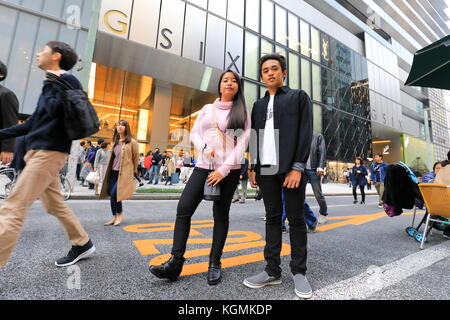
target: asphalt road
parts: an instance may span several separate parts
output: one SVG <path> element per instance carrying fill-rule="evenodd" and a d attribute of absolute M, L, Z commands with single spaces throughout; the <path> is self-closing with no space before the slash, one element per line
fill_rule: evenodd
<path fill-rule="evenodd" d="M 31 299 L 66 299 L 87 300 L 91 299 L 210 300 L 296 300 L 289 264 L 289 234 L 282 235 L 286 254 L 282 258 L 282 284 L 261 289 L 249 289 L 242 284 L 244 278 L 259 272 L 266 266 L 262 256 L 264 242 L 264 207 L 262 201 L 248 200 L 246 204 L 232 204 L 229 240 L 223 256 L 224 276 L 222 283 L 217 286 L 207 286 L 206 271 L 212 231 L 212 203 L 203 202 L 193 217 L 193 225 L 184 272 L 189 274 L 182 276 L 175 284 L 156 278 L 147 271 L 150 261 L 163 261 L 170 252 L 177 201 L 128 201 L 124 203 L 124 223 L 119 227 L 106 227 L 102 224 L 110 219 L 109 201 L 68 201 L 69 206 L 76 212 L 98 250 L 90 258 L 79 262 L 76 267 L 56 268 L 54 261 L 67 253 L 70 248 L 63 229 L 55 218 L 46 213 L 38 201 L 31 207 L 20 238 L 13 255 L 6 267 L 0 270 L 0 300 Z M 407 299 L 427 299 L 446 300 L 450 298 L 450 241 L 444 239 L 441 232 L 435 231 L 423 250 L 419 250 L 419 243 L 405 234 L 405 228 L 412 223 L 412 214 L 389 218 L 376 206 L 376 196 L 369 196 L 365 205 L 352 205 L 352 197 L 328 197 L 330 220 L 316 232 L 308 235 L 308 278 L 314 290 L 313 299 Z M 315 199 L 307 198 L 314 211 L 319 211 Z"/>

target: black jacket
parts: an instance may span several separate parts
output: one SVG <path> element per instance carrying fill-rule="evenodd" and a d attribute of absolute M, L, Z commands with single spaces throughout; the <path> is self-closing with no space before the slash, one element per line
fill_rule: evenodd
<path fill-rule="evenodd" d="M 399 165 L 391 165 L 387 167 L 384 183 L 384 188 L 383 201 L 387 204 L 393 206 L 396 212 L 402 212 L 402 209 L 412 209 L 415 204 L 415 199 L 422 199 L 418 185 L 410 179 L 407 170 Z"/>
<path fill-rule="evenodd" d="M 310 152 L 311 142 L 313 133 L 312 118 L 312 106 L 310 98 L 304 90 L 292 90 L 287 86 L 279 88 L 276 93 L 274 103 L 274 128 L 279 130 L 279 145 L 276 146 L 278 151 L 277 157 L 278 169 L 278 174 L 283 174 L 293 170 L 304 171 Z M 270 98 L 268 91 L 265 96 L 254 103 L 252 114 L 252 127 L 256 132 L 256 138 L 253 133 L 250 150 L 252 158 L 257 160 L 256 170 L 261 165 L 259 155 L 259 135 L 263 136 L 261 130 L 265 128 L 267 111 Z M 252 166 L 256 163 L 252 159 Z"/>
<path fill-rule="evenodd" d="M 0 129 L 8 128 L 17 124 L 18 120 L 19 103 L 17 98 L 15 94 L 10 90 L 0 85 Z M 14 152 L 15 139 L 8 139 L 0 142 L 0 152 Z"/>
<path fill-rule="evenodd" d="M 317 170 L 315 169 L 320 168 L 324 169 L 325 167 L 326 155 L 326 146 L 324 138 L 322 134 L 314 132 L 312 141 L 309 161 L 311 166 L 311 170 Z"/>
<path fill-rule="evenodd" d="M 67 135 L 65 129 L 63 111 L 62 88 L 54 82 L 45 79 L 42 92 L 39 98 L 37 107 L 33 114 L 28 119 L 24 124 L 13 126 L 7 129 L 0 130 L 0 140 L 26 135 L 26 150 L 45 150 L 56 151 L 70 154 L 72 142 Z M 73 88 L 82 90 L 81 83 L 72 74 L 63 74 L 61 77 L 72 85 Z"/>

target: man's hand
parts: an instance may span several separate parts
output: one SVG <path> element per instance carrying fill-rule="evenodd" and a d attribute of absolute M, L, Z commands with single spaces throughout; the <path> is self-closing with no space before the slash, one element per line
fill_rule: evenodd
<path fill-rule="evenodd" d="M 257 188 L 258 186 L 258 185 L 256 181 L 256 172 L 252 171 L 249 171 L 248 174 L 250 182 L 251 187 L 253 188 Z"/>
<path fill-rule="evenodd" d="M 211 185 L 215 186 L 221 182 L 224 178 L 217 169 L 215 171 L 211 173 L 208 177 L 207 181 L 209 185 Z"/>
<path fill-rule="evenodd" d="M 0 155 L 0 159 L 2 164 L 8 164 L 12 162 L 13 158 L 13 153 L 11 152 L 1 152 Z"/>
<path fill-rule="evenodd" d="M 302 172 L 296 170 L 292 170 L 287 174 L 286 175 L 285 180 L 283 186 L 283 187 L 287 187 L 289 189 L 294 189 L 299 187 L 301 179 Z"/>

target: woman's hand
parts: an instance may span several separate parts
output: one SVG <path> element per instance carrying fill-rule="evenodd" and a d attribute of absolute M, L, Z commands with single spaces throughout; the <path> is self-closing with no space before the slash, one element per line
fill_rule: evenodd
<path fill-rule="evenodd" d="M 207 181 L 209 185 L 211 185 L 215 186 L 221 182 L 224 178 L 217 169 L 215 171 L 211 173 L 208 177 Z"/>
<path fill-rule="evenodd" d="M 257 182 L 256 181 L 256 172 L 252 171 L 249 171 L 248 174 L 250 182 L 252 188 L 257 188 L 258 186 Z"/>
<path fill-rule="evenodd" d="M 212 149 L 205 149 L 203 153 L 204 157 L 208 159 L 210 159 L 214 158 L 215 154 L 215 151 Z"/>

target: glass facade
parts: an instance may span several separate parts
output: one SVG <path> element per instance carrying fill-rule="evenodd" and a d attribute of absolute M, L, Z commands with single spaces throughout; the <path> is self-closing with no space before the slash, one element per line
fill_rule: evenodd
<path fill-rule="evenodd" d="M 27 1 L 21 0 L 7 0 L 0 4 L 0 60 L 9 68 L 9 74 L 7 78 L 2 84 L 15 92 L 19 100 L 19 113 L 30 114 L 34 112 L 38 97 L 41 92 L 44 73 L 35 64 L 35 56 L 47 42 L 54 40 L 66 42 L 74 48 L 80 56 L 80 61 L 72 72 L 80 79 L 83 66 L 83 58 L 93 4 L 93 0 L 87 0 L 83 1 L 75 0 L 58 1 L 46 0 Z"/>

